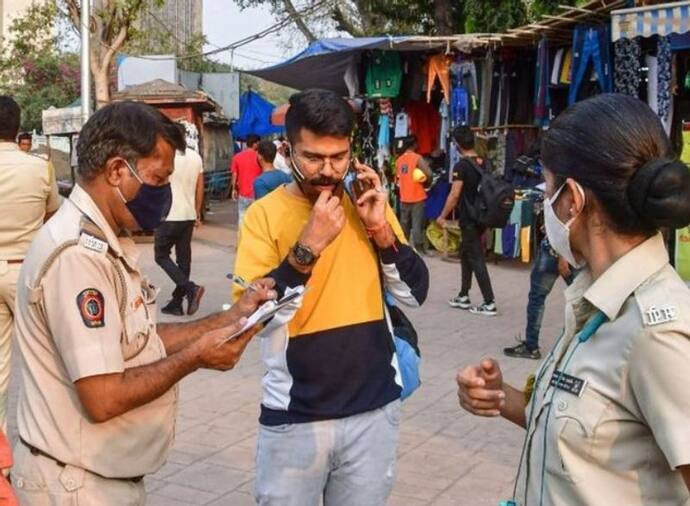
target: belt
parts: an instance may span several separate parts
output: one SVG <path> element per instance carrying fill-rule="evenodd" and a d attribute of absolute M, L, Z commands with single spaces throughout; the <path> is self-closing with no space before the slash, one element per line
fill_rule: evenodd
<path fill-rule="evenodd" d="M 28 448 L 31 454 L 35 456 L 41 456 L 49 459 L 54 461 L 59 467 L 66 467 L 66 464 L 56 459 L 48 454 L 37 448 L 33 446 L 20 437 L 21 443 Z M 97 476 L 101 478 L 110 480 L 112 479 L 116 480 L 129 481 L 136 483 L 143 481 L 144 476 L 140 476 L 128 478 L 110 478 L 99 474 L 92 471 L 86 470 L 88 472 Z"/>

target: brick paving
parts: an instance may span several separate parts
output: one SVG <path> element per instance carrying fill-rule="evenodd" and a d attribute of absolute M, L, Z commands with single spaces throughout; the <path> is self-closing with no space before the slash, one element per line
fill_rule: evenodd
<path fill-rule="evenodd" d="M 457 291 L 460 265 L 430 258 L 431 287 L 428 299 L 421 309 L 406 311 L 418 330 L 422 355 L 422 387 L 404 404 L 396 483 L 389 504 L 393 506 L 459 506 L 494 505 L 509 496 L 522 440 L 522 430 L 505 421 L 473 417 L 458 408 L 454 378 L 457 370 L 486 356 L 500 357 L 502 347 L 512 344 L 515 336 L 524 332 L 525 308 L 529 283 L 529 268 L 519 263 L 503 262 L 489 267 L 499 307 L 499 316 L 492 318 L 477 316 L 448 307 L 446 300 Z M 260 379 L 264 371 L 256 344 L 250 345 L 237 369 L 224 373 L 202 370 L 181 381 L 176 441 L 167 463 L 158 473 L 146 479 L 149 506 L 186 506 L 190 505 L 237 506 L 253 505 L 255 443 L 260 393 Z M 230 204 L 215 204 L 207 223 L 196 235 L 193 250 L 193 279 L 208 289 L 199 314 L 216 311 L 229 301 L 229 283 L 224 279 L 234 263 L 234 213 Z M 562 285 L 558 285 L 547 302 L 543 331 L 544 347 L 550 346 L 562 320 Z M 152 244 L 140 244 L 143 269 L 162 290 L 159 302 L 164 303 L 171 290 L 171 283 L 154 263 Z M 519 386 L 537 362 L 502 357 L 500 361 L 508 380 Z M 12 376 L 11 414 L 17 389 L 16 375 Z M 10 435 L 16 438 L 15 420 L 13 415 L 10 421 Z M 479 302 L 479 293 L 476 287 L 470 294 Z"/>

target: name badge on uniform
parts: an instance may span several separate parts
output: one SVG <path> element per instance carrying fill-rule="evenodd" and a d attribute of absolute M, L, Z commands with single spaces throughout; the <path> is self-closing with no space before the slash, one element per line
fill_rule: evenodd
<path fill-rule="evenodd" d="M 587 385 L 587 380 L 578 378 L 555 370 L 550 381 L 550 385 L 555 388 L 565 391 L 576 396 L 581 397 Z"/>
<path fill-rule="evenodd" d="M 669 306 L 662 308 L 658 308 L 655 306 L 651 306 L 645 313 L 645 322 L 647 326 L 653 326 L 677 320 L 678 316 L 676 306 Z"/>
<path fill-rule="evenodd" d="M 104 254 L 107 252 L 108 246 L 107 242 L 101 240 L 91 235 L 84 233 L 82 233 L 79 239 L 80 244 L 87 249 L 100 253 Z"/>

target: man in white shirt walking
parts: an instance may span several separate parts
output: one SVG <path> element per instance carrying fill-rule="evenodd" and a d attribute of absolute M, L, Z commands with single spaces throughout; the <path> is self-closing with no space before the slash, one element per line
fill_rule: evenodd
<path fill-rule="evenodd" d="M 174 171 L 170 178 L 172 194 L 172 204 L 166 220 L 155 230 L 155 261 L 175 283 L 172 299 L 161 309 L 162 313 L 178 316 L 184 315 L 183 302 L 186 297 L 188 303 L 187 314 L 192 315 L 197 312 L 205 289 L 190 280 L 191 264 L 191 244 L 194 227 L 200 223 L 204 191 L 203 164 L 200 155 L 192 149 L 188 148 L 183 152 L 177 151 L 174 163 Z M 175 262 L 170 257 L 173 246 L 175 250 Z M 178 125 L 182 129 L 184 134 L 184 126 Z"/>

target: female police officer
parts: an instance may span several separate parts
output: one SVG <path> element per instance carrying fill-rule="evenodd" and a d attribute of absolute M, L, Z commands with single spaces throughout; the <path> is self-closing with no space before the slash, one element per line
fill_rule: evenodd
<path fill-rule="evenodd" d="M 676 160 L 658 117 L 640 101 L 623 95 L 607 94 L 577 104 L 558 117 L 544 137 L 542 149 L 548 200 L 545 205 L 546 231 L 553 248 L 572 265 L 586 267 L 566 293 L 565 330 L 523 392 L 503 383 L 500 367 L 491 359 L 458 372 L 460 406 L 477 415 L 503 417 L 527 429 L 513 498 L 502 505 L 690 505 L 690 397 L 686 391 L 690 382 L 690 292 L 669 264 L 660 228 L 679 228 L 690 223 L 690 174 L 687 167 Z"/>

